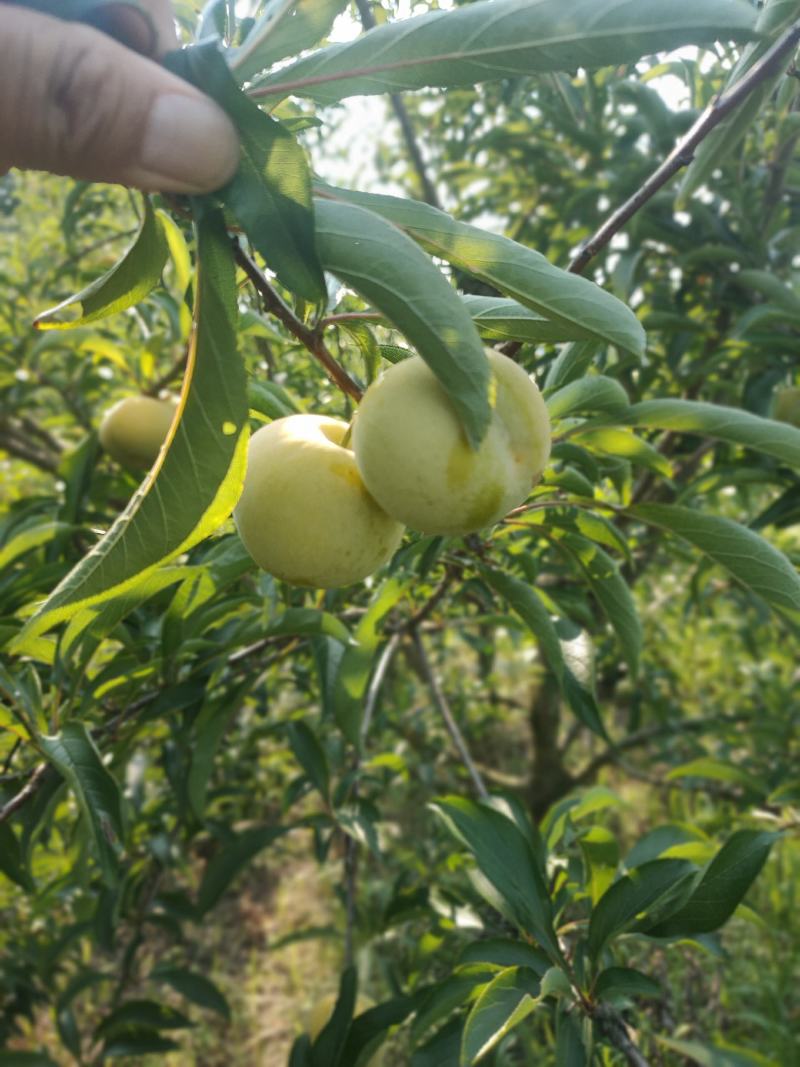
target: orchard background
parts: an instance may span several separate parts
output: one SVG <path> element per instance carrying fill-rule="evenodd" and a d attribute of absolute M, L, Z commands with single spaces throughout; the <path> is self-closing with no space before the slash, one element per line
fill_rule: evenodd
<path fill-rule="evenodd" d="M 800 1056 L 799 642 L 800 399 L 800 86 L 793 63 L 800 36 L 799 0 L 483 0 L 454 4 L 313 0 L 196 4 L 176 4 L 185 43 L 205 41 L 166 62 L 219 99 L 237 121 L 245 148 L 240 175 L 217 196 L 187 202 L 14 171 L 0 180 L 0 1050 L 0 1064 L 279 1065 L 295 1067 L 641 1064 L 790 1065 Z M 446 384 L 470 438 L 480 439 L 489 396 L 446 371 L 455 354 L 467 370 L 479 366 L 485 343 L 514 355 L 545 391 L 554 430 L 552 463 L 526 504 L 496 526 L 464 539 L 407 535 L 390 564 L 361 585 L 324 592 L 290 588 L 253 567 L 229 517 L 240 490 L 248 428 L 299 410 L 350 418 L 358 396 L 383 368 L 417 350 Z M 99 451 L 96 430 L 103 411 L 122 396 L 183 389 L 179 427 L 144 485 Z M 367 153 L 357 127 L 371 116 L 379 138 Z M 76 0 L 71 13 L 91 19 L 97 0 Z"/>

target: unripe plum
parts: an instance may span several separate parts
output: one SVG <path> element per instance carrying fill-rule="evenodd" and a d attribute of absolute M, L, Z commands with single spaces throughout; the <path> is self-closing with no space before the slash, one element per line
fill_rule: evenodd
<path fill-rule="evenodd" d="M 295 585 L 323 588 L 345 586 L 362 580 L 391 558 L 403 535 L 403 527 L 380 508 L 364 486 L 352 451 L 343 445 L 349 427 L 344 422 L 322 416 L 303 414 L 280 418 L 259 429 L 251 438 L 243 493 L 233 514 L 241 539 L 255 562 L 269 573 Z"/>
<path fill-rule="evenodd" d="M 477 450 L 470 447 L 454 407 L 443 387 L 420 357 L 412 357 L 392 366 L 368 389 L 359 406 L 353 426 L 353 445 L 358 468 L 370 493 L 388 514 L 418 531 L 430 534 L 467 534 L 494 523 L 524 501 L 544 470 L 550 451 L 550 425 L 547 409 L 539 390 L 527 373 L 510 358 L 492 350 L 486 352 L 492 368 L 493 411 L 488 432 Z"/>

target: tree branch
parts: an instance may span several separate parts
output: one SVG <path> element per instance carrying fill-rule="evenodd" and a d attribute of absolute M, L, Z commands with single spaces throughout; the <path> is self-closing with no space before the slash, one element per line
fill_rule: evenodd
<path fill-rule="evenodd" d="M 434 672 L 418 631 L 414 629 L 412 633 L 413 644 L 417 654 L 419 672 L 429 687 L 434 703 L 444 722 L 445 727 L 459 754 L 472 780 L 477 795 L 482 799 L 487 799 L 489 793 L 469 751 L 464 737 L 457 723 L 443 691 Z"/>
<path fill-rule="evenodd" d="M 310 329 L 296 317 L 292 311 L 283 301 L 257 266 L 242 248 L 238 241 L 234 239 L 233 245 L 236 260 L 248 277 L 262 298 L 266 310 L 275 315 L 294 337 L 301 341 L 314 358 L 322 365 L 331 381 L 348 396 L 357 402 L 361 399 L 362 390 L 333 357 L 326 347 L 319 331 Z"/>
<path fill-rule="evenodd" d="M 719 94 L 709 105 L 686 134 L 662 163 L 633 195 L 605 221 L 602 225 L 582 246 L 567 268 L 570 272 L 581 273 L 595 256 L 615 235 L 675 174 L 692 161 L 696 149 L 709 133 L 745 100 L 759 85 L 776 72 L 800 41 L 800 21 L 787 30 L 752 68 L 730 88 Z"/>
<path fill-rule="evenodd" d="M 51 769 L 49 764 L 40 764 L 34 771 L 26 785 L 0 809 L 0 825 L 4 822 L 27 803 L 43 785 Z"/>

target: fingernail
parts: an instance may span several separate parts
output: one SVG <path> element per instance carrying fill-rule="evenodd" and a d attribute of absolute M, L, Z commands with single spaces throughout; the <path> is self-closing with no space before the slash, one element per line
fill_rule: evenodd
<path fill-rule="evenodd" d="M 142 142 L 139 162 L 141 171 L 139 183 L 154 190 L 173 192 L 200 193 L 216 190 L 233 176 L 238 164 L 239 144 L 233 124 L 217 105 L 203 97 L 178 94 L 165 94 L 157 98 L 151 110 Z"/>

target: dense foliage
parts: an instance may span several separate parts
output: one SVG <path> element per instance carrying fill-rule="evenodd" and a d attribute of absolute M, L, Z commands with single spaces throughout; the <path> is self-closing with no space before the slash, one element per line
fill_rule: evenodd
<path fill-rule="evenodd" d="M 166 61 L 225 105 L 242 131 L 243 167 L 219 198 L 169 199 L 17 172 L 0 179 L 0 644 L 0 1063 L 280 1063 L 309 1067 L 629 1063 L 790 1064 L 798 1054 L 800 827 L 798 623 L 800 619 L 800 421 L 784 401 L 800 383 L 798 82 L 789 66 L 799 37 L 800 1 L 556 0 L 414 4 L 413 34 L 406 4 L 264 0 L 230 26 L 228 4 L 177 4 L 185 39 L 205 42 Z M 387 366 L 418 350 L 448 391 L 469 440 L 479 442 L 490 411 L 483 344 L 511 352 L 543 388 L 554 429 L 552 463 L 526 503 L 493 528 L 459 539 L 408 534 L 390 563 L 365 583 L 326 592 L 288 587 L 253 566 L 229 516 L 241 490 L 248 430 L 296 411 L 351 417 L 362 390 Z M 285 927 L 257 965 L 269 972 L 281 943 L 315 937 L 330 973 L 303 976 L 312 991 L 287 1022 L 292 1051 L 241 1031 L 246 975 L 225 963 L 224 911 L 246 891 L 269 910 L 279 880 L 313 870 L 306 894 L 327 899 L 330 924 Z M 103 411 L 124 395 L 178 392 L 182 400 L 167 450 L 143 483 L 101 452 L 96 433 Z M 562 269 L 616 207 L 634 195 L 719 92 L 749 76 L 753 86 L 701 140 L 682 176 L 661 186 L 580 274 Z M 415 89 L 389 100 L 370 191 L 360 183 L 361 160 L 334 160 L 325 145 L 348 131 L 340 99 Z M 309 1036 L 304 1009 L 338 984 L 336 1011 Z M 335 17 L 365 24 L 353 42 L 324 45 Z M 345 167 L 353 175 L 347 190 L 322 180 Z"/>

